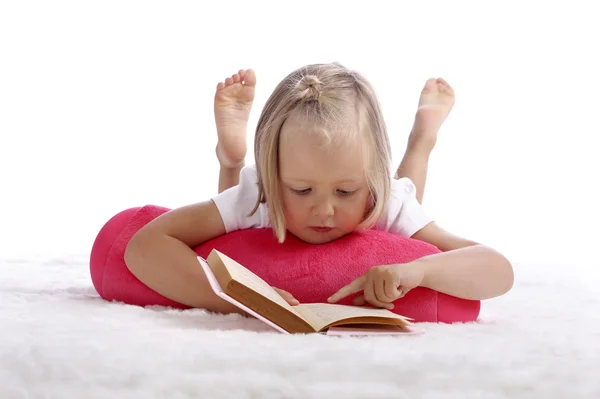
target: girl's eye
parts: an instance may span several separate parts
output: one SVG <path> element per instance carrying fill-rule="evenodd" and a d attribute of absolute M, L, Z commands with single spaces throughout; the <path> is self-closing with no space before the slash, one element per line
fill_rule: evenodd
<path fill-rule="evenodd" d="M 295 194 L 300 195 L 305 195 L 309 194 L 312 190 L 313 189 L 308 188 L 306 189 L 291 189 Z M 349 196 L 355 193 L 355 191 L 339 190 L 337 190 L 337 193 L 341 196 Z"/>
<path fill-rule="evenodd" d="M 309 193 L 311 189 L 309 188 L 307 189 L 302 189 L 298 190 L 296 189 L 292 189 L 293 192 L 298 195 L 304 195 Z"/>

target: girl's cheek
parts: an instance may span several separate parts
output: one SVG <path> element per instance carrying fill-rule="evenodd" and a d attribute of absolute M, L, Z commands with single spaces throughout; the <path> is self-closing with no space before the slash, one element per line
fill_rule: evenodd
<path fill-rule="evenodd" d="M 302 212 L 302 206 L 301 202 L 297 200 L 292 197 L 287 196 L 283 198 L 284 204 L 284 209 L 286 213 L 286 218 L 290 220 L 290 221 L 294 221 L 298 219 L 298 214 Z"/>

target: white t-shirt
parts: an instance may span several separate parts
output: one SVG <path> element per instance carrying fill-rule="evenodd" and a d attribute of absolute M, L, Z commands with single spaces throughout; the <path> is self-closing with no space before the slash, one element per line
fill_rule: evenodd
<path fill-rule="evenodd" d="M 262 202 L 255 213 L 251 216 L 246 216 L 254 209 L 258 196 L 258 183 L 256 165 L 248 165 L 241 170 L 239 184 L 224 191 L 212 198 L 222 217 L 227 233 L 238 230 L 252 228 L 264 228 L 271 227 L 267 205 Z M 408 177 L 399 179 L 392 179 L 390 199 L 381 217 L 376 224 L 375 229 L 398 234 L 405 237 L 410 237 L 419 230 L 432 221 L 418 202 L 416 198 L 416 187 Z"/>

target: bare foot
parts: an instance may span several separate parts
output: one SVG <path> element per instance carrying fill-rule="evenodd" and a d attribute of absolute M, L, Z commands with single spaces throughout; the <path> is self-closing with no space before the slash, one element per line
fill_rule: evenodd
<path fill-rule="evenodd" d="M 436 144 L 438 131 L 453 107 L 455 100 L 454 92 L 451 86 L 442 78 L 436 79 L 432 78 L 427 80 L 421 93 L 413 127 L 409 139 L 411 146 L 421 151 L 431 152 Z"/>
<path fill-rule="evenodd" d="M 247 125 L 255 93 L 256 76 L 253 70 L 241 70 L 217 85 L 217 89 L 215 94 L 214 107 L 215 119 L 218 136 L 218 143 L 216 149 L 216 153 L 222 167 L 231 168 L 238 166 L 243 163 L 247 152 L 246 135 Z"/>

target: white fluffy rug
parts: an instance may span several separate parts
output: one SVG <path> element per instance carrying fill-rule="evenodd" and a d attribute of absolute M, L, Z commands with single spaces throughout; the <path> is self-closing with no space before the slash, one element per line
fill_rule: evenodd
<path fill-rule="evenodd" d="M 484 302 L 480 322 L 466 325 L 420 325 L 426 334 L 408 337 L 339 338 L 320 335 L 286 336 L 275 333 L 258 321 L 234 316 L 213 315 L 201 310 L 177 311 L 161 308 L 144 309 L 101 300 L 91 285 L 86 257 L 64 257 L 60 259 L 6 259 L 0 262 L 0 399 L 36 398 L 237 398 L 486 398 L 600 398 L 600 305 L 597 272 L 588 271 L 585 279 L 570 265 L 557 266 L 517 264 L 517 281 L 514 290 L 505 297 Z"/>

